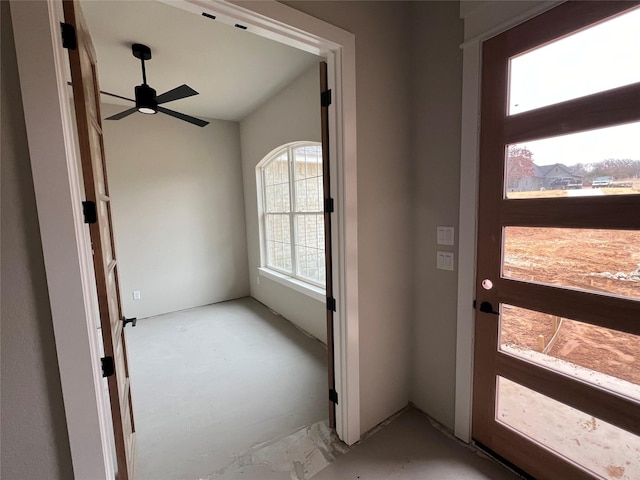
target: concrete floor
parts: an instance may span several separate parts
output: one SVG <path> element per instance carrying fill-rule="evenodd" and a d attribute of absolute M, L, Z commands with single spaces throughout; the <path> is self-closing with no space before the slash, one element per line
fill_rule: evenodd
<path fill-rule="evenodd" d="M 332 443 L 321 424 L 328 417 L 326 372 L 326 348 L 318 341 L 305 335 L 286 320 L 272 313 L 260 303 L 250 298 L 237 300 L 139 320 L 135 328 L 126 328 L 137 442 L 136 480 L 187 480 L 207 478 L 232 478 L 235 472 L 251 463 L 251 455 L 278 450 L 273 441 L 286 442 L 289 435 L 296 433 L 306 439 L 304 457 L 321 448 L 329 460 L 306 466 L 309 476 L 325 466 L 332 459 L 329 448 L 323 442 Z M 283 459 L 280 468 L 289 468 Z M 266 476 L 253 477 L 267 480 Z"/>
<path fill-rule="evenodd" d="M 319 341 L 309 337 L 252 298 L 237 300 L 139 320 L 136 328 L 126 328 L 137 439 L 135 480 L 381 480 L 511 480 L 519 478 L 501 466 L 454 440 L 432 425 L 427 416 L 414 408 L 408 408 L 349 450 L 327 426 L 326 349 Z"/>
<path fill-rule="evenodd" d="M 502 480 L 517 480 L 521 478 L 506 468 L 454 439 L 433 426 L 425 414 L 411 406 L 372 435 L 353 447 L 349 452 L 338 458 L 330 465 L 312 478 L 316 480 Z"/>

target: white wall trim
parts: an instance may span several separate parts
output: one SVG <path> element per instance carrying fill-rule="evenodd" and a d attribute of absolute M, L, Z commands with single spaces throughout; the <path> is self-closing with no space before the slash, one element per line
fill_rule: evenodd
<path fill-rule="evenodd" d="M 96 295 L 88 232 L 81 219 L 81 181 L 75 150 L 75 133 L 66 84 L 67 52 L 61 48 L 59 24 L 63 19 L 61 1 L 27 2 L 15 0 L 11 6 L 24 108 L 53 323 L 75 478 L 113 479 L 115 475 L 109 437 L 108 406 L 104 397 L 99 363 L 101 342 L 95 327 L 97 323 Z M 334 104 L 330 111 L 332 188 L 336 199 L 334 242 L 336 264 L 334 281 L 338 303 L 335 318 L 336 385 L 341 401 L 337 408 L 337 433 L 344 442 L 354 444 L 360 437 L 357 228 L 355 77 L 355 39 L 352 34 L 275 1 L 241 2 L 237 3 L 183 0 L 182 6 L 211 11 L 247 25 L 253 32 L 327 58 L 329 69 L 329 83 L 334 93 Z"/>
<path fill-rule="evenodd" d="M 563 2 L 558 0 L 547 0 L 538 2 L 505 2 L 495 1 L 479 3 L 477 7 L 468 9 L 464 11 L 465 33 L 465 41 L 461 46 L 463 53 L 462 123 L 461 134 L 461 169 L 460 192 L 458 288 L 456 353 L 456 378 L 454 432 L 457 437 L 466 442 L 471 441 L 473 363 L 474 341 L 474 318 L 473 301 L 475 297 L 476 247 L 478 191 L 480 114 L 481 76 L 481 60 L 482 42 L 511 28 Z"/>
<path fill-rule="evenodd" d="M 258 270 L 259 275 L 272 280 L 280 284 L 319 301 L 324 303 L 326 300 L 326 293 L 325 289 L 313 285 L 298 279 L 264 267 L 259 267 Z"/>
<path fill-rule="evenodd" d="M 463 54 L 463 84 L 462 95 L 461 162 L 459 232 L 458 288 L 456 356 L 456 375 L 454 432 L 457 437 L 468 443 L 471 439 L 472 384 L 474 341 L 474 316 L 473 301 L 475 294 L 476 229 L 477 221 L 479 124 L 480 100 L 480 43 L 476 42 L 465 46 Z"/>
<path fill-rule="evenodd" d="M 37 2 L 12 1 L 11 9 L 25 118 L 52 319 L 74 475 L 78 479 L 112 479 L 115 475 L 110 438 L 111 423 L 108 415 L 109 405 L 104 393 L 104 381 L 99 363 L 102 343 L 98 329 L 97 297 L 88 229 L 83 222 L 81 208 L 82 176 L 76 156 L 76 135 L 67 87 L 68 55 L 61 45 L 60 24 L 63 20 L 62 5 L 59 1 Z"/>

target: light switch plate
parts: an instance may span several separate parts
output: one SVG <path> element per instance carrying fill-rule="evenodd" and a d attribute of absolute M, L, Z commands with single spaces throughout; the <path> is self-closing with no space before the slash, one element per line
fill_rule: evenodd
<path fill-rule="evenodd" d="M 454 270 L 454 252 L 437 251 L 437 269 L 447 270 L 452 271 Z"/>
<path fill-rule="evenodd" d="M 437 226 L 437 244 L 442 245 L 454 245 L 454 227 L 450 226 Z"/>

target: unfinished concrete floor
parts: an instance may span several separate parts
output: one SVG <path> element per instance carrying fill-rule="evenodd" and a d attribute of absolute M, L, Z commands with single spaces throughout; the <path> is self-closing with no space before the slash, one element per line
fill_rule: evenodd
<path fill-rule="evenodd" d="M 469 447 L 460 443 L 433 426 L 425 414 L 411 406 L 356 445 L 347 453 L 339 457 L 330 465 L 312 478 L 316 480 L 513 480 L 521 479 L 506 468 Z"/>
<path fill-rule="evenodd" d="M 251 298 L 237 300 L 139 320 L 136 328 L 126 328 L 134 411 L 137 435 L 136 480 L 186 480 L 212 478 L 233 478 L 243 470 L 254 470 L 255 479 L 290 478 L 289 473 L 282 477 L 267 476 L 261 466 L 256 470 L 251 464 L 255 455 L 257 463 L 267 464 L 258 457 L 267 453 L 274 455 L 279 445 L 285 445 L 290 434 L 298 435 L 296 442 L 307 450 L 297 452 L 297 456 L 314 456 L 314 451 L 321 448 L 326 454 L 315 455 L 318 461 L 306 466 L 309 476 L 328 464 L 319 460 L 332 455 L 328 446 L 333 440 L 323 423 L 328 414 L 326 374 L 326 348 L 318 341 L 305 335 L 290 323 Z M 280 461 L 280 470 L 293 468 L 294 459 Z"/>
<path fill-rule="evenodd" d="M 519 478 L 501 466 L 453 440 L 432 425 L 426 415 L 410 407 L 367 436 L 351 449 L 340 442 L 326 425 L 326 349 L 321 343 L 309 337 L 253 299 L 247 298 L 140 320 L 135 328 L 126 328 L 137 435 L 136 480 L 393 480 L 511 480 Z"/>

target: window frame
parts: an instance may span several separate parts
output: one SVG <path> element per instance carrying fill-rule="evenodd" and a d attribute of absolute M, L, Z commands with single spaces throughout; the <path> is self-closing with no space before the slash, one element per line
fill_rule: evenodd
<path fill-rule="evenodd" d="M 321 225 L 324 230 L 324 208 L 317 211 L 297 211 L 296 196 L 294 151 L 302 147 L 310 146 L 323 148 L 321 142 L 309 141 L 298 141 L 282 145 L 273 150 L 262 159 L 256 166 L 257 191 L 259 223 L 260 263 L 259 274 L 307 295 L 323 301 L 325 294 L 325 285 L 298 274 L 298 261 L 296 249 L 297 232 L 296 227 L 296 218 L 301 215 L 318 215 L 321 219 Z M 289 209 L 285 212 L 267 212 L 267 193 L 265 175 L 265 170 L 267 166 L 285 152 L 287 153 L 288 182 L 289 192 Z M 269 264 L 269 259 L 267 219 L 267 215 L 280 215 L 287 216 L 289 220 L 290 238 L 291 268 L 290 272 Z M 322 247 L 323 255 L 326 254 L 323 243 Z M 320 169 L 320 177 L 323 178 L 323 173 Z"/>

